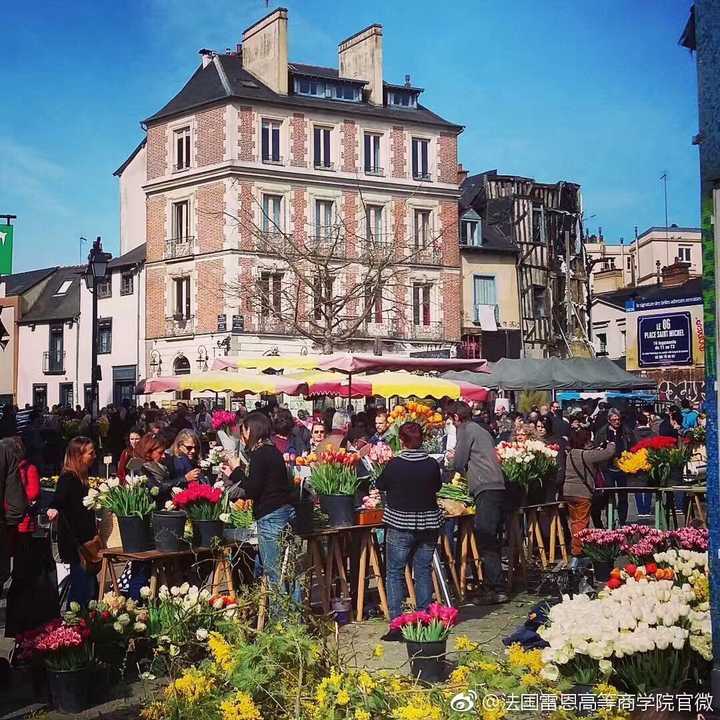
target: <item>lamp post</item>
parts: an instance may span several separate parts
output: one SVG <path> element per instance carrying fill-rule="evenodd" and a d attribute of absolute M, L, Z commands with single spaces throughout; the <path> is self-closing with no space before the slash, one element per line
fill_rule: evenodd
<path fill-rule="evenodd" d="M 106 279 L 108 263 L 111 257 L 110 253 L 105 253 L 102 249 L 101 237 L 99 235 L 93 244 L 88 256 L 88 264 L 85 274 L 86 285 L 92 296 L 92 328 L 91 351 L 91 400 L 90 407 L 91 415 L 95 418 L 99 415 L 98 398 L 97 337 L 98 316 L 97 293 L 97 286 Z"/>

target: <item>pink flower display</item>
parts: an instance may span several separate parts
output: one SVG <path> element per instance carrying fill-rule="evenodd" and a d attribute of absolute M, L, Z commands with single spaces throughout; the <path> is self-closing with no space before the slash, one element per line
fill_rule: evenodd
<path fill-rule="evenodd" d="M 216 432 L 221 429 L 226 430 L 231 428 L 236 425 L 237 421 L 235 413 L 223 410 L 215 410 L 212 414 L 211 419 L 212 427 Z"/>
<path fill-rule="evenodd" d="M 438 603 L 433 603 L 426 609 L 403 614 L 393 619 L 390 623 L 390 630 L 401 630 L 405 639 L 417 642 L 435 642 L 445 640 L 449 634 L 450 630 L 457 622 L 458 612 L 456 608 L 442 605 Z"/>

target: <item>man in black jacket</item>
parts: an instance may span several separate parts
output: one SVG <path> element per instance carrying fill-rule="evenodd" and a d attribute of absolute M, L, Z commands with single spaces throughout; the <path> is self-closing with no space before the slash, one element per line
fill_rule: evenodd
<path fill-rule="evenodd" d="M 622 416 L 616 408 L 611 408 L 608 413 L 608 424 L 597 432 L 595 436 L 595 447 L 608 443 L 615 443 L 615 454 L 613 458 L 608 464 L 604 472 L 609 487 L 627 487 L 627 476 L 615 464 L 615 460 L 636 444 L 637 439 L 634 433 L 625 426 Z M 616 508 L 618 512 L 620 526 L 626 524 L 628 512 L 628 493 L 618 493 Z"/>
<path fill-rule="evenodd" d="M 0 597 L 4 584 L 10 576 L 10 534 L 16 530 L 18 524 L 24 516 L 27 508 L 27 499 L 20 479 L 16 455 L 14 449 L 8 439 L 0 441 Z"/>

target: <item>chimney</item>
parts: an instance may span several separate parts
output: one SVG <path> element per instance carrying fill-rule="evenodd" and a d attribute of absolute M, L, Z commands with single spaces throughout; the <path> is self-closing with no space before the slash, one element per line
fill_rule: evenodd
<path fill-rule="evenodd" d="M 384 102 L 383 74 L 382 25 L 374 24 L 338 44 L 339 72 L 341 77 L 366 81 L 369 94 L 369 103 L 382 106 Z"/>
<path fill-rule="evenodd" d="M 287 20 L 288 16 L 286 8 L 278 8 L 245 30 L 242 37 L 242 58 L 243 68 L 252 74 L 278 94 L 288 95 L 288 59 Z"/>
<path fill-rule="evenodd" d="M 206 49 L 204 48 L 199 51 L 202 59 L 202 67 L 204 68 L 212 62 L 214 54 L 212 50 Z"/>
<path fill-rule="evenodd" d="M 680 261 L 677 257 L 673 264 L 662 268 L 662 286 L 666 288 L 672 288 L 681 286 L 690 280 L 690 263 Z"/>
<path fill-rule="evenodd" d="M 468 178 L 469 171 L 463 167 L 462 163 L 458 163 L 457 170 L 457 182 L 458 186 L 461 186 L 463 182 Z"/>

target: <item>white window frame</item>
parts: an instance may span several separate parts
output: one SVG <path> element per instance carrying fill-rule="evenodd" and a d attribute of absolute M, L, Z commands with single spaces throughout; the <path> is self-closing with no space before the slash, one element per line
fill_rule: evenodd
<path fill-rule="evenodd" d="M 283 165 L 284 161 L 282 152 L 283 150 L 283 119 L 275 117 L 263 116 L 260 120 L 260 161 L 265 164 Z M 277 158 L 273 157 L 272 149 L 273 151 L 272 134 L 277 129 L 278 136 L 277 149 L 278 151 Z M 268 130 L 268 157 L 265 156 L 263 145 L 263 132 L 267 124 Z"/>
<path fill-rule="evenodd" d="M 53 296 L 58 297 L 66 295 L 72 285 L 73 281 L 71 280 L 64 280 L 60 286 L 58 287 Z"/>
<path fill-rule="evenodd" d="M 369 203 L 365 205 L 366 210 L 365 227 L 366 240 L 369 242 L 382 242 L 385 238 L 385 208 L 383 204 L 377 203 Z"/>
<path fill-rule="evenodd" d="M 415 251 L 427 249 L 432 242 L 433 229 L 433 215 L 431 209 L 422 207 L 413 207 L 412 224 L 412 232 L 413 248 Z M 427 222 L 424 226 L 424 238 L 420 237 L 418 222 L 419 216 L 427 217 Z"/>
<path fill-rule="evenodd" d="M 260 297 L 260 311 L 259 315 L 264 318 L 272 317 L 283 312 L 283 298 L 282 294 L 283 290 L 284 272 L 278 269 L 259 268 L 258 273 L 258 283 L 262 284 L 266 275 L 268 282 L 267 304 L 263 303 L 262 294 Z M 277 297 L 279 305 L 275 306 L 274 300 Z M 277 288 L 277 295 L 274 293 Z"/>
<path fill-rule="evenodd" d="M 193 148 L 192 137 L 192 124 L 187 124 L 182 127 L 176 128 L 172 130 L 173 158 L 173 170 L 178 172 L 186 170 L 192 167 L 192 152 Z M 182 141 L 182 151 L 179 150 L 179 141 Z"/>
<path fill-rule="evenodd" d="M 260 226 L 263 232 L 268 233 L 273 233 L 284 232 L 284 213 L 285 199 L 283 194 L 278 192 L 263 191 L 262 194 L 260 214 L 261 218 Z M 276 206 L 277 213 L 269 211 L 276 209 L 271 207 L 271 203 Z"/>
<path fill-rule="evenodd" d="M 190 320 L 193 316 L 192 289 L 192 279 L 189 273 L 171 277 L 172 283 L 171 282 L 172 293 L 171 298 L 172 316 L 181 315 L 181 320 Z M 182 283 L 182 294 L 178 294 L 178 288 L 180 283 Z"/>
<path fill-rule="evenodd" d="M 381 176 L 385 173 L 382 164 L 383 150 L 382 145 L 383 137 L 383 133 L 373 130 L 365 130 L 363 134 L 363 166 L 365 174 L 375 176 Z M 369 143 L 365 140 L 369 137 Z"/>
<path fill-rule="evenodd" d="M 476 247 L 481 245 L 481 240 L 479 236 L 480 223 L 478 220 L 470 219 L 461 220 L 462 244 L 469 247 Z M 469 237 L 467 231 L 467 230 L 469 227 L 473 227 L 473 231 Z"/>
<path fill-rule="evenodd" d="M 432 180 L 432 166 L 431 149 L 432 143 L 429 137 L 417 134 L 412 134 L 410 138 L 410 169 L 413 180 L 426 182 Z M 423 144 L 426 146 L 426 160 L 427 164 L 425 169 L 426 173 L 422 173 L 422 155 L 421 148 Z M 418 173 L 413 173 L 416 146 L 417 148 L 417 163 Z"/>
<path fill-rule="evenodd" d="M 120 279 L 120 296 L 126 296 L 134 294 L 135 283 L 134 282 L 134 273 L 131 271 L 121 272 Z M 125 285 L 126 280 L 129 280 L 129 291 Z"/>
<path fill-rule="evenodd" d="M 314 168 L 320 170 L 334 170 L 334 165 L 332 159 L 334 154 L 333 141 L 333 127 L 321 124 L 315 124 L 313 128 L 312 143 L 313 163 Z M 315 157 L 315 138 L 317 132 L 320 138 L 319 147 L 319 157 Z"/>
<path fill-rule="evenodd" d="M 187 239 L 192 237 L 192 205 L 189 197 L 171 200 L 171 239 L 177 241 L 187 241 Z M 179 228 L 177 222 L 177 213 L 180 205 L 185 205 L 186 209 L 185 218 L 185 233 L 182 232 L 183 228 Z"/>
<path fill-rule="evenodd" d="M 322 197 L 315 197 L 313 203 L 313 225 L 315 237 L 320 240 L 332 240 L 332 233 L 335 223 L 335 202 L 332 198 Z M 322 203 L 322 211 L 324 223 L 321 224 L 320 219 L 321 205 Z"/>
<path fill-rule="evenodd" d="M 685 262 L 692 263 L 692 246 L 678 246 L 678 258 L 681 262 Z M 684 254 L 688 257 L 683 257 Z"/>
<path fill-rule="evenodd" d="M 433 300 L 435 283 L 431 280 L 427 279 L 413 279 L 410 290 L 411 294 L 412 324 L 416 327 L 422 327 L 429 328 L 432 324 L 435 313 Z M 427 294 L 428 316 L 426 322 L 423 313 L 424 299 L 421 294 L 423 288 L 427 288 Z M 418 305 L 418 322 L 415 322 L 415 311 L 416 287 L 420 288 L 418 295 L 419 304 Z"/>

